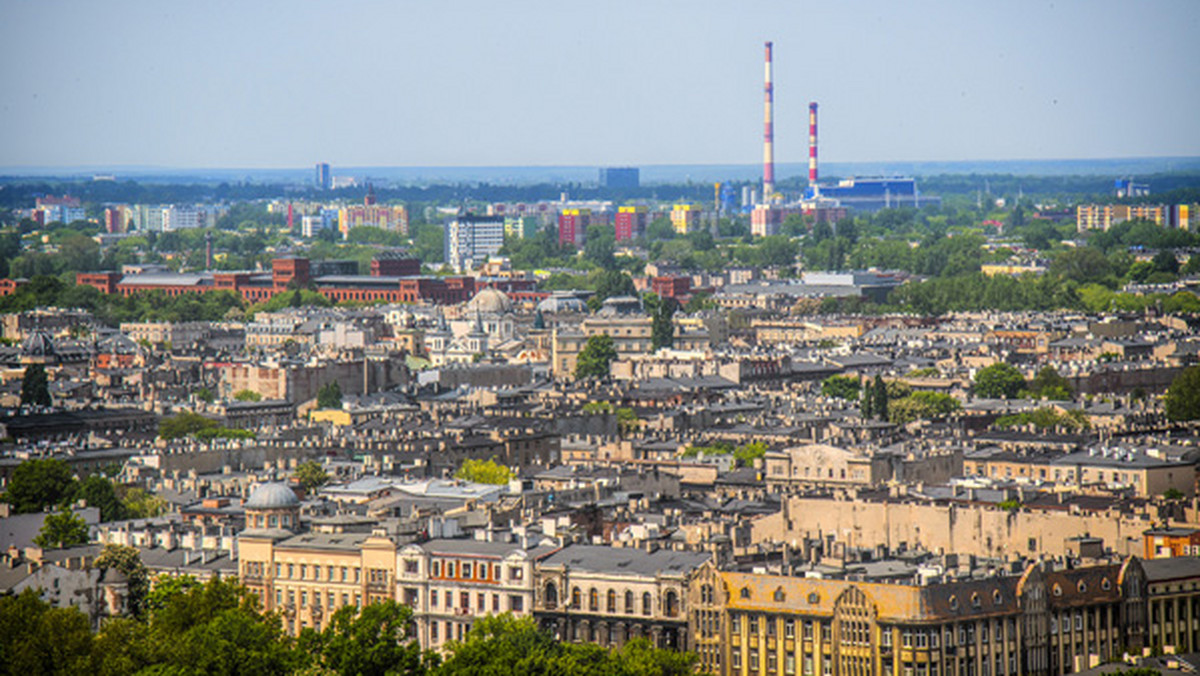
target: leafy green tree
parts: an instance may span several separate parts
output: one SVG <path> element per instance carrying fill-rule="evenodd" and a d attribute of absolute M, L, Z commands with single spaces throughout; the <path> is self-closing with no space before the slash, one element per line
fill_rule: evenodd
<path fill-rule="evenodd" d="M 152 518 L 160 515 L 166 511 L 166 502 L 161 498 L 140 488 L 128 488 L 123 491 L 122 502 L 129 518 Z"/>
<path fill-rule="evenodd" d="M 583 254 L 584 259 L 605 270 L 612 270 L 616 268 L 614 255 L 615 247 L 615 233 L 612 225 L 590 225 L 587 230 Z"/>
<path fill-rule="evenodd" d="M 88 674 L 93 639 L 88 619 L 79 609 L 72 605 L 56 609 L 41 600 L 36 589 L 27 589 L 18 595 L 0 595 L 0 670 L 7 674 Z"/>
<path fill-rule="evenodd" d="M 1009 399 L 1017 397 L 1025 386 L 1025 381 L 1020 371 L 1011 365 L 1004 362 L 998 362 L 982 369 L 974 378 L 974 391 L 978 396 L 997 399 Z"/>
<path fill-rule="evenodd" d="M 846 400 L 854 400 L 858 399 L 860 390 L 860 383 L 859 379 L 851 376 L 839 376 L 835 375 L 827 378 L 822 382 L 822 394 L 825 396 L 838 398 Z"/>
<path fill-rule="evenodd" d="M 893 423 L 902 424 L 919 419 L 929 419 L 943 417 L 961 408 L 959 402 L 948 394 L 924 391 L 919 391 L 890 402 L 889 419 Z"/>
<path fill-rule="evenodd" d="M 860 400 L 860 415 L 865 420 L 873 419 L 875 396 L 873 383 L 870 379 L 866 380 L 862 389 Z"/>
<path fill-rule="evenodd" d="M 279 617 L 260 613 L 256 599 L 235 581 L 214 578 L 202 586 L 182 588 L 160 599 L 162 606 L 150 612 L 146 631 L 132 631 L 129 624 L 116 624 L 117 631 L 134 639 L 133 644 L 118 645 L 115 641 L 105 641 L 111 623 L 106 623 L 98 639 L 119 649 L 118 655 L 100 656 L 115 664 L 124 663 L 153 674 L 275 674 L 292 673 L 312 660 L 297 650 L 294 642 L 284 634 Z"/>
<path fill-rule="evenodd" d="M 194 393 L 197 399 L 207 403 L 211 403 L 215 401 L 215 396 L 209 387 L 199 387 Z"/>
<path fill-rule="evenodd" d="M 622 407 L 616 409 L 617 423 L 620 436 L 628 436 L 637 430 L 640 424 L 640 421 L 635 411 L 632 408 Z"/>
<path fill-rule="evenodd" d="M 354 606 L 345 606 L 334 613 L 327 628 L 316 638 L 321 666 L 343 676 L 422 676 L 430 671 L 429 667 L 437 663 L 431 654 L 424 653 L 409 631 L 413 625 L 412 610 L 392 600 L 368 604 L 360 610 Z"/>
<path fill-rule="evenodd" d="M 599 273 L 596 283 L 596 291 L 589 303 L 594 299 L 596 303 L 596 310 L 606 298 L 625 296 L 636 296 L 637 292 L 631 277 L 623 272 L 615 270 L 604 270 Z"/>
<path fill-rule="evenodd" d="M 164 439 L 170 440 L 199 434 L 204 431 L 217 429 L 219 425 L 216 421 L 196 413 L 185 411 L 171 417 L 163 419 L 159 425 L 159 436 Z"/>
<path fill-rule="evenodd" d="M 481 460 L 467 458 L 462 464 L 455 474 L 456 478 L 472 482 L 499 485 L 505 485 L 512 479 L 512 472 L 508 467 L 498 463 L 495 459 Z"/>
<path fill-rule="evenodd" d="M 52 405 L 52 401 L 49 389 L 48 377 L 44 365 L 35 363 L 27 366 L 24 372 L 21 389 L 21 406 L 33 406 L 48 407 Z"/>
<path fill-rule="evenodd" d="M 145 608 L 152 613 L 164 608 L 175 599 L 181 598 L 185 594 L 201 586 L 195 577 L 190 575 L 172 576 L 163 574 L 158 576 L 154 581 L 153 587 L 146 596 Z"/>
<path fill-rule="evenodd" d="M 753 465 L 755 460 L 764 456 L 768 447 L 762 442 L 750 442 L 735 449 L 733 454 L 738 466 L 747 467 Z"/>
<path fill-rule="evenodd" d="M 75 489 L 75 481 L 66 462 L 56 459 L 27 459 L 16 467 L 8 484 L 8 489 L 2 499 L 11 505 L 14 513 L 24 513 L 39 512 L 70 499 Z"/>
<path fill-rule="evenodd" d="M 319 409 L 340 409 L 342 406 L 342 392 L 338 381 L 330 381 L 321 387 L 318 391 L 317 403 Z"/>
<path fill-rule="evenodd" d="M 515 618 L 508 614 L 478 618 L 463 641 L 449 643 L 447 659 L 436 672 L 440 676 L 452 676 L 484 674 L 491 676 L 523 676 L 527 674 L 540 674 L 544 676 L 687 676 L 694 673 L 696 660 L 693 654 L 655 649 L 644 639 L 633 639 L 618 649 L 610 651 L 593 644 L 579 644 L 556 640 L 538 627 L 532 618 Z"/>
<path fill-rule="evenodd" d="M 262 395 L 255 391 L 247 389 L 242 389 L 234 394 L 234 400 L 241 402 L 260 402 L 262 399 Z"/>
<path fill-rule="evenodd" d="M 877 375 L 874 380 L 873 391 L 874 400 L 871 407 L 872 411 L 876 418 L 882 421 L 889 420 L 889 394 L 888 387 L 884 382 L 881 376 Z"/>
<path fill-rule="evenodd" d="M 1200 366 L 1191 366 L 1184 370 L 1174 379 L 1165 396 L 1166 415 L 1170 420 L 1183 421 L 1200 420 Z"/>
<path fill-rule="evenodd" d="M 645 238 L 650 241 L 661 240 L 668 240 L 673 239 L 676 235 L 675 228 L 669 219 L 664 217 L 654 219 L 647 225 L 645 233 Z"/>
<path fill-rule="evenodd" d="M 124 575 L 127 581 L 128 589 L 127 606 L 131 614 L 139 618 L 144 610 L 146 598 L 149 591 L 149 573 L 140 558 L 140 553 L 136 548 L 117 544 L 106 544 L 100 555 L 94 560 L 93 567 L 100 569 L 115 569 Z"/>
<path fill-rule="evenodd" d="M 302 485 L 307 492 L 311 493 L 328 482 L 329 476 L 324 469 L 318 462 L 312 461 L 306 461 L 298 465 L 292 476 Z"/>
<path fill-rule="evenodd" d="M 89 506 L 99 508 L 101 513 L 100 519 L 104 522 L 125 519 L 128 515 L 124 505 L 120 499 L 112 482 L 107 478 L 92 474 L 76 484 L 73 499 L 83 499 Z"/>
<path fill-rule="evenodd" d="M 68 509 L 64 509 L 58 512 L 47 514 L 38 535 L 34 537 L 33 542 L 44 549 L 58 549 L 84 544 L 88 541 L 88 527 L 84 519 Z"/>
<path fill-rule="evenodd" d="M 1057 255 L 1052 262 L 1047 274 L 1064 279 L 1072 280 L 1080 284 L 1093 283 L 1103 283 L 1110 280 L 1113 273 L 1111 264 L 1100 250 L 1092 247 L 1081 247 L 1076 249 L 1069 249 Z"/>
<path fill-rule="evenodd" d="M 661 348 L 672 348 L 674 344 L 675 330 L 673 319 L 677 306 L 676 301 L 672 298 L 660 298 L 653 304 L 651 330 L 651 352 L 656 351 Z"/>
<path fill-rule="evenodd" d="M 574 375 L 577 379 L 594 378 L 606 378 L 609 374 L 612 361 L 618 357 L 612 337 L 607 334 L 597 334 L 589 337 L 584 347 L 578 356 Z"/>
<path fill-rule="evenodd" d="M 1044 366 L 1029 384 L 1029 392 L 1033 397 L 1062 401 L 1071 399 L 1073 395 L 1073 389 L 1068 380 L 1062 376 L 1051 366 Z"/>

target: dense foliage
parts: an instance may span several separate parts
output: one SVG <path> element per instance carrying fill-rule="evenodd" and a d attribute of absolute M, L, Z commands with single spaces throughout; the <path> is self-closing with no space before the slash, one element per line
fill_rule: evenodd
<path fill-rule="evenodd" d="M 506 485 L 512 478 L 512 471 L 506 466 L 499 463 L 494 459 L 480 460 L 467 458 L 462 464 L 455 474 L 456 478 L 472 482 L 499 485 Z"/>
<path fill-rule="evenodd" d="M 577 358 L 574 376 L 579 379 L 592 378 L 604 378 L 609 377 L 611 362 L 617 358 L 617 354 L 612 337 L 606 334 L 597 334 L 589 337 Z"/>
<path fill-rule="evenodd" d="M 232 439 L 255 439 L 255 433 L 245 429 L 229 428 L 221 425 L 215 420 L 193 412 L 185 411 L 162 420 L 159 425 L 159 436 L 167 440 L 191 437 L 201 440 L 210 441 L 217 438 Z"/>
<path fill-rule="evenodd" d="M 833 397 L 851 401 L 857 400 L 860 395 L 861 384 L 859 378 L 851 376 L 841 376 L 835 375 L 829 377 L 822 381 L 821 390 L 823 395 L 829 397 Z"/>
<path fill-rule="evenodd" d="M 1011 399 L 1017 397 L 1025 387 L 1025 379 L 1018 369 L 1004 362 L 998 362 L 980 370 L 976 375 L 974 381 L 974 392 L 981 397 L 999 399 Z"/>
<path fill-rule="evenodd" d="M 318 489 L 329 481 L 329 475 L 324 469 L 321 464 L 315 461 L 306 461 L 299 464 L 293 472 L 292 477 L 304 487 L 305 491 L 310 493 Z"/>
<path fill-rule="evenodd" d="M 1166 395 L 1166 414 L 1169 419 L 1180 421 L 1200 420 L 1200 366 L 1191 366 L 1179 374 L 1172 383 Z"/>
<path fill-rule="evenodd" d="M 285 634 L 280 615 L 259 611 L 257 599 L 236 582 L 215 578 L 202 585 L 192 578 L 161 578 L 146 598 L 142 616 L 110 618 L 93 634 L 87 617 L 74 606 L 56 609 L 41 600 L 34 589 L 15 596 L 0 596 L 0 674 L 85 673 L 105 676 L 144 675 L 322 674 L 352 676 L 456 676 L 460 674 L 596 676 L 685 676 L 694 673 L 694 655 L 656 649 L 642 638 L 617 649 L 558 641 L 537 627 L 533 619 L 503 615 L 478 618 L 462 641 L 450 642 L 445 660 L 421 649 L 412 636 L 412 610 L 391 600 L 362 607 L 345 606 L 334 613 L 324 630 L 304 629 L 296 639 Z"/>
<path fill-rule="evenodd" d="M 1042 407 L 1033 411 L 1007 415 L 999 417 L 994 424 L 997 428 L 1032 425 L 1040 429 L 1063 428 L 1070 430 L 1083 430 L 1091 428 L 1091 423 L 1084 411 L 1078 409 L 1063 412 L 1051 407 Z"/>

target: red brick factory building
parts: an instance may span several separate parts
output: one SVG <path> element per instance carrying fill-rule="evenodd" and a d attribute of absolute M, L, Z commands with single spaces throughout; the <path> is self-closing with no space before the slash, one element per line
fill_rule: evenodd
<path fill-rule="evenodd" d="M 127 296 L 156 289 L 169 296 L 227 290 L 237 293 L 249 302 L 261 302 L 296 288 L 311 288 L 334 302 L 347 301 L 452 304 L 468 301 L 476 292 L 476 280 L 471 276 L 439 277 L 419 274 L 420 264 L 416 258 L 400 259 L 394 258 L 373 262 L 371 275 L 346 274 L 353 271 L 352 261 L 312 262 L 305 257 L 274 258 L 271 272 L 229 271 L 211 271 L 191 273 L 153 272 L 126 275 L 119 272 L 76 273 L 76 284 L 92 286 L 105 293 Z"/>

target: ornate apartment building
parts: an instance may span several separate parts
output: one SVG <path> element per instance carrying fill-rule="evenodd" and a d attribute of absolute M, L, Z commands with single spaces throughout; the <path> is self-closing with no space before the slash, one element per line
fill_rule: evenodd
<path fill-rule="evenodd" d="M 741 675 L 866 676 L 872 674 L 903 676 L 1002 676 L 1070 673 L 1147 646 L 1147 576 L 1139 560 L 1131 558 L 1122 563 L 1053 571 L 1033 563 L 1020 574 L 924 584 L 788 577 L 779 575 L 720 572 L 707 564 L 694 576 L 689 594 L 695 604 L 688 628 L 703 668 L 718 674 Z"/>
<path fill-rule="evenodd" d="M 437 539 L 406 546 L 399 551 L 397 580 L 399 601 L 413 608 L 418 640 L 424 648 L 439 650 L 448 640 L 462 640 L 476 618 L 491 614 L 510 613 L 516 616 L 530 616 L 534 606 L 535 564 L 560 548 L 556 545 L 523 546 L 518 543 L 455 539 Z"/>
<path fill-rule="evenodd" d="M 358 606 L 395 598 L 396 545 L 388 538 L 367 533 L 339 532 L 334 528 L 300 533 L 299 501 L 293 491 L 284 484 L 264 484 L 255 489 L 245 504 L 247 529 L 238 537 L 239 573 L 244 584 L 257 595 L 264 610 L 282 612 L 285 630 L 294 635 L 306 627 L 321 630 L 336 610 L 348 605 Z"/>
<path fill-rule="evenodd" d="M 572 544 L 544 559 L 537 568 L 537 591 L 533 614 L 540 624 L 561 640 L 594 643 L 604 646 L 618 646 L 635 637 L 646 637 L 657 647 L 681 650 L 690 649 L 687 628 L 688 607 L 686 601 L 689 582 L 696 569 L 710 558 L 710 554 L 664 550 L 649 552 L 637 549 Z"/>

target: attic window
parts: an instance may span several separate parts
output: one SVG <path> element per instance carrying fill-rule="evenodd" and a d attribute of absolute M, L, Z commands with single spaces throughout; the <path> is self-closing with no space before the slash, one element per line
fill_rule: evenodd
<path fill-rule="evenodd" d="M 748 587 L 743 587 L 740 591 L 740 597 L 743 599 L 749 599 L 751 595 L 750 591 Z"/>
<path fill-rule="evenodd" d="M 819 593 L 813 592 L 808 595 L 808 603 L 814 605 L 818 604 L 820 601 Z"/>
<path fill-rule="evenodd" d="M 1058 597 L 1062 595 L 1062 591 L 1061 587 L 1056 583 L 1053 588 L 1052 592 L 1055 597 Z"/>
<path fill-rule="evenodd" d="M 1084 581 L 1080 580 L 1077 585 L 1077 589 L 1079 593 L 1086 593 L 1087 587 Z"/>
<path fill-rule="evenodd" d="M 786 597 L 784 592 L 780 589 L 775 590 L 773 597 L 775 602 L 779 602 L 780 603 L 784 602 Z"/>
<path fill-rule="evenodd" d="M 974 608 L 981 608 L 981 602 L 978 594 L 976 593 L 971 595 L 971 606 Z"/>
<path fill-rule="evenodd" d="M 949 606 L 951 610 L 958 610 L 959 605 L 957 597 L 953 594 L 949 599 Z"/>
<path fill-rule="evenodd" d="M 999 590 L 994 590 L 993 595 L 993 601 L 994 605 L 1000 605 L 1002 601 L 1002 596 Z"/>
<path fill-rule="evenodd" d="M 1111 588 L 1111 584 L 1108 578 L 1103 578 L 1101 584 L 1101 589 L 1108 592 Z"/>

